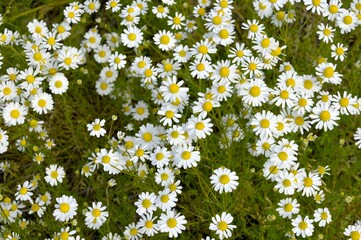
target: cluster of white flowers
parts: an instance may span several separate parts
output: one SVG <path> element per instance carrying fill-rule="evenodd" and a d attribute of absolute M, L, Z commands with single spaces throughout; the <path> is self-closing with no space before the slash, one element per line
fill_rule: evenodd
<path fill-rule="evenodd" d="M 5 127 L 0 129 L 0 154 L 8 151 L 9 141 L 8 130 L 13 126 L 29 124 L 29 130 L 38 133 L 47 150 L 55 146 L 54 140 L 49 138 L 41 120 L 32 116 L 50 114 L 56 106 L 55 97 L 66 93 L 71 84 L 70 72 L 90 61 L 95 61 L 100 67 L 99 75 L 94 82 L 96 93 L 101 96 L 125 100 L 122 106 L 122 113 L 139 124 L 139 129 L 130 123 L 126 128 L 127 134 L 120 132 L 109 140 L 109 144 L 94 151 L 80 171 L 84 177 L 91 177 L 94 172 L 101 169 L 111 175 L 121 174 L 126 171 L 135 172 L 144 180 L 152 169 L 154 181 L 161 190 L 140 192 L 135 201 L 137 220 L 126 226 L 122 234 L 128 239 L 139 239 L 145 236 L 150 237 L 160 233 L 167 233 L 170 238 L 179 236 L 186 228 L 187 221 L 176 204 L 183 189 L 178 175 L 199 165 L 202 160 L 201 142 L 216 132 L 223 132 L 219 138 L 219 148 L 226 149 L 244 138 L 245 131 L 251 131 L 257 139 L 254 144 L 249 143 L 249 155 L 266 157 L 262 172 L 264 177 L 274 183 L 274 187 L 279 193 L 288 196 L 278 203 L 277 211 L 281 217 L 289 219 L 294 235 L 305 237 L 312 236 L 315 222 L 322 228 L 332 221 L 331 213 L 327 207 L 315 209 L 313 216 L 301 216 L 302 209 L 296 197 L 311 197 L 320 205 L 324 198 L 322 177 L 329 174 L 329 166 L 318 166 L 317 170 L 308 170 L 300 166 L 298 159 L 299 145 L 287 136 L 291 133 L 307 134 L 313 129 L 327 131 L 336 128 L 341 115 L 361 115 L 361 98 L 345 91 L 333 93 L 322 91 L 323 85 L 332 86 L 341 85 L 343 75 L 336 70 L 338 65 L 321 57 L 310 74 L 301 75 L 289 62 L 285 62 L 285 48 L 277 38 L 268 34 L 265 26 L 256 19 L 248 19 L 242 23 L 241 28 L 247 36 L 244 42 L 238 41 L 236 24 L 231 13 L 238 1 L 228 0 L 199 0 L 189 17 L 173 9 L 174 1 L 164 0 L 159 4 L 146 0 L 135 0 L 123 6 L 119 0 L 108 0 L 103 7 L 98 0 L 87 0 L 83 3 L 73 2 L 64 9 L 64 21 L 54 24 L 49 28 L 44 21 L 35 19 L 27 25 L 29 33 L 20 38 L 20 33 L 5 28 L 0 37 L 0 45 L 15 45 L 23 48 L 28 66 L 24 69 L 9 67 L 4 75 L 0 76 L 0 97 L 1 113 Z M 342 1 L 333 0 L 329 3 L 324 0 L 303 0 L 308 12 L 322 16 L 337 27 L 322 22 L 318 27 L 317 37 L 330 46 L 331 56 L 334 61 L 344 61 L 348 47 L 343 43 L 333 43 L 334 33 L 347 34 L 361 24 L 361 1 L 354 0 L 348 9 L 342 7 Z M 31 205 L 28 214 L 36 214 L 40 219 L 51 202 L 52 196 L 47 192 L 34 199 L 40 178 L 19 184 L 13 200 L 8 199 L 1 203 L 0 223 L 13 223 L 21 214 L 27 204 Z M 122 27 L 120 32 L 105 32 L 95 23 L 84 35 L 79 48 L 65 45 L 64 41 L 70 36 L 72 27 L 81 21 L 82 15 L 96 13 L 103 8 L 117 19 Z M 260 19 L 271 18 L 271 22 L 278 27 L 294 23 L 296 15 L 294 10 L 283 10 L 284 4 L 295 5 L 302 1 L 272 0 L 254 0 L 253 6 Z M 237 190 L 239 177 L 231 165 L 219 164 L 208 179 L 214 190 L 220 194 L 227 194 Z M 75 218 L 79 206 L 75 196 L 63 195 L 55 198 L 53 216 L 56 221 L 67 222 Z M 223 212 L 215 215 L 209 223 L 209 229 L 221 239 L 231 237 L 236 226 L 230 213 Z M 85 224 L 89 229 L 99 229 L 110 215 L 102 202 L 93 202 L 83 212 Z M 145 99 L 135 100 L 127 90 L 116 88 L 123 75 L 137 82 L 152 99 L 148 103 Z M 54 188 L 66 181 L 66 169 L 58 164 L 52 164 L 44 169 L 44 181 Z M 221 124 L 216 126 L 214 112 L 232 98 L 238 98 L 243 112 L 223 114 Z M 97 119 L 83 127 L 97 138 L 103 138 L 107 132 L 105 119 Z M 168 26 L 151 34 L 141 22 L 148 14 Z M 354 239 L 360 239 L 361 227 L 358 223 L 347 227 L 344 234 Z M 62 229 L 55 235 L 80 239 L 76 232 L 67 227 Z M 16 140 L 16 147 L 21 153 L 26 151 L 28 138 L 25 136 Z M 34 162 L 41 164 L 46 156 L 40 151 L 35 151 Z M 158 57 L 154 58 L 141 49 L 150 44 Z M 276 73 L 274 87 L 266 78 L 267 70 Z M 361 148 L 361 127 L 354 135 L 357 147 Z M 103 239 L 120 239 L 119 234 L 108 233 Z M 195 34 L 202 37 L 194 43 L 185 40 Z M 315 137 L 309 134 L 309 141 Z M 108 186 L 115 186 L 112 180 Z M 129 56 L 129 51 L 136 56 Z"/>

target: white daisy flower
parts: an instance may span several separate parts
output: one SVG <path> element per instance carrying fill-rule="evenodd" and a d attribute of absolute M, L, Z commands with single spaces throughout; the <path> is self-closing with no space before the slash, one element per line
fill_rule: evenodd
<path fill-rule="evenodd" d="M 226 192 L 231 192 L 236 189 L 239 183 L 237 181 L 239 178 L 234 171 L 232 171 L 229 169 L 224 167 L 220 167 L 220 168 L 214 170 L 212 176 L 210 177 L 211 183 L 212 184 L 214 189 L 220 193 L 222 194 L 223 192 L 228 193 Z"/>
<path fill-rule="evenodd" d="M 59 184 L 57 183 L 62 183 L 65 176 L 65 172 L 63 167 L 55 164 L 51 164 L 50 166 L 46 168 L 46 176 L 44 177 L 45 181 L 51 185 L 52 186 L 56 186 Z"/>
<path fill-rule="evenodd" d="M 218 234 L 220 239 L 228 238 L 232 236 L 232 230 L 236 228 L 237 226 L 231 224 L 233 220 L 233 219 L 232 215 L 226 212 L 222 212 L 221 217 L 218 213 L 215 217 L 212 217 L 212 222 L 209 227 L 210 230 L 215 231 L 216 231 L 216 234 Z"/>
<path fill-rule="evenodd" d="M 75 198 L 71 196 L 62 195 L 62 197 L 60 197 L 56 198 L 55 211 L 54 209 L 53 215 L 56 221 L 65 222 L 71 220 L 77 213 L 78 204 Z"/>

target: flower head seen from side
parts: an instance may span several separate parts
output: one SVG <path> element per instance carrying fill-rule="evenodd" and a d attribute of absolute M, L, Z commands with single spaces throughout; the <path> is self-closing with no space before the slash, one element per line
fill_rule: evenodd
<path fill-rule="evenodd" d="M 212 222 L 209 227 L 210 230 L 215 231 L 216 231 L 216 234 L 218 234 L 220 239 L 228 238 L 232 236 L 232 230 L 236 228 L 236 225 L 232 225 L 233 218 L 232 215 L 226 212 L 222 212 L 221 217 L 218 213 L 215 217 L 212 217 Z"/>
<path fill-rule="evenodd" d="M 228 193 L 226 192 L 231 192 L 236 189 L 239 183 L 237 181 L 239 178 L 234 171 L 231 171 L 230 169 L 223 167 L 217 168 L 219 169 L 214 170 L 213 174 L 210 178 L 211 182 L 212 185 L 215 190 L 222 194 L 223 192 Z"/>

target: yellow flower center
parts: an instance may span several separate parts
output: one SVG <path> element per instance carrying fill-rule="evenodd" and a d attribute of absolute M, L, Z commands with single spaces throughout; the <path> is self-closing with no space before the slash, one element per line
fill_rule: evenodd
<path fill-rule="evenodd" d="M 161 202 L 163 203 L 167 203 L 169 200 L 169 196 L 168 195 L 165 195 L 161 196 Z"/>
<path fill-rule="evenodd" d="M 226 231 L 228 228 L 228 224 L 224 221 L 220 221 L 217 226 L 219 230 L 224 231 Z"/>
<path fill-rule="evenodd" d="M 196 69 L 199 71 L 204 71 L 205 69 L 205 65 L 203 63 L 199 63 L 198 65 L 197 63 Z"/>
<path fill-rule="evenodd" d="M 169 218 L 167 221 L 167 226 L 170 228 L 175 228 L 177 226 L 177 222 L 175 218 Z"/>
<path fill-rule="evenodd" d="M 191 153 L 188 151 L 184 151 L 182 154 L 182 159 L 185 160 L 189 160 L 191 157 Z"/>
<path fill-rule="evenodd" d="M 260 87 L 256 86 L 255 86 L 251 87 L 251 88 L 249 92 L 252 97 L 258 97 L 260 95 L 261 91 Z"/>
<path fill-rule="evenodd" d="M 332 78 L 334 74 L 334 69 L 332 67 L 329 67 L 325 68 L 325 69 L 323 73 L 326 78 Z"/>
<path fill-rule="evenodd" d="M 64 62 L 66 65 L 70 65 L 72 63 L 72 59 L 70 57 L 66 57 L 64 60 Z"/>
<path fill-rule="evenodd" d="M 102 157 L 102 161 L 104 164 L 108 164 L 110 162 L 111 158 L 107 155 L 106 155 Z"/>
<path fill-rule="evenodd" d="M 359 232 L 357 231 L 352 231 L 350 235 L 351 239 L 354 240 L 359 240 L 361 236 Z"/>
<path fill-rule="evenodd" d="M 170 40 L 170 37 L 166 35 L 162 35 L 164 36 L 161 36 L 160 40 L 161 44 L 165 45 L 169 44 Z"/>
<path fill-rule="evenodd" d="M 299 116 L 295 118 L 295 123 L 300 126 L 304 124 L 304 118 L 300 116 Z"/>
<path fill-rule="evenodd" d="M 67 213 L 70 209 L 70 205 L 67 203 L 61 203 L 59 209 L 62 213 Z"/>
<path fill-rule="evenodd" d="M 136 39 L 136 34 L 135 33 L 132 33 L 128 34 L 128 40 L 133 41 L 137 40 Z"/>
<path fill-rule="evenodd" d="M 347 25 L 348 25 L 352 24 L 353 20 L 351 16 L 348 15 L 343 18 L 343 23 Z"/>
<path fill-rule="evenodd" d="M 175 25 L 179 25 L 181 23 L 181 19 L 179 17 L 175 17 L 173 18 L 173 22 Z"/>
<path fill-rule="evenodd" d="M 138 230 L 136 228 L 132 228 L 133 229 L 130 229 L 129 233 L 131 234 L 129 235 L 136 236 L 138 234 Z"/>
<path fill-rule="evenodd" d="M 267 48 L 270 44 L 271 42 L 269 38 L 266 38 L 261 41 L 261 45 L 263 48 Z"/>
<path fill-rule="evenodd" d="M 291 181 L 289 179 L 285 179 L 284 181 L 283 179 L 283 183 L 284 187 L 288 187 L 291 186 Z"/>
<path fill-rule="evenodd" d="M 229 33 L 227 29 L 222 29 L 219 33 L 219 37 L 222 39 L 227 39 L 229 37 Z"/>
<path fill-rule="evenodd" d="M 195 124 L 195 128 L 198 130 L 202 130 L 206 127 L 205 126 L 202 122 L 198 122 Z"/>
<path fill-rule="evenodd" d="M 38 100 L 38 106 L 42 108 L 44 108 L 46 105 L 46 100 L 42 99 Z"/>
<path fill-rule="evenodd" d="M 230 177 L 227 175 L 221 175 L 219 178 L 219 182 L 223 184 L 224 185 L 229 183 L 230 181 Z"/>
<path fill-rule="evenodd" d="M 282 161 L 286 161 L 288 158 L 288 154 L 285 152 L 282 152 L 278 153 L 278 158 Z"/>
<path fill-rule="evenodd" d="M 16 109 L 12 109 L 14 110 L 11 110 L 10 114 L 11 118 L 16 119 L 20 117 L 20 111 Z"/>
<path fill-rule="evenodd" d="M 176 84 L 174 83 L 170 85 L 169 88 L 170 93 L 174 94 L 178 92 L 179 90 L 179 86 Z"/>
<path fill-rule="evenodd" d="M 101 211 L 97 208 L 96 208 L 92 210 L 92 215 L 95 217 L 99 217 L 101 215 Z"/>
<path fill-rule="evenodd" d="M 222 94 L 223 93 L 226 91 L 226 87 L 224 86 L 219 86 L 218 88 L 218 92 Z"/>
<path fill-rule="evenodd" d="M 283 99 L 287 99 L 289 96 L 289 92 L 286 90 L 282 90 L 280 93 L 280 97 Z"/>
<path fill-rule="evenodd" d="M 209 112 L 212 110 L 213 106 L 213 105 L 210 101 L 206 101 L 203 105 L 202 107 L 204 111 Z"/>
<path fill-rule="evenodd" d="M 312 178 L 308 177 L 305 177 L 303 181 L 304 181 L 304 186 L 307 187 L 311 187 L 313 183 L 313 182 Z"/>
<path fill-rule="evenodd" d="M 146 222 L 145 220 L 145 226 L 146 228 L 151 229 L 153 226 L 153 222 L 151 220 L 147 220 Z"/>
<path fill-rule="evenodd" d="M 320 119 L 325 122 L 330 120 L 331 116 L 330 112 L 325 110 L 326 111 L 322 111 L 320 114 Z"/>
<path fill-rule="evenodd" d="M 142 137 L 143 137 L 143 140 L 147 142 L 153 141 L 152 140 L 153 136 L 152 135 L 150 132 L 145 132 Z"/>
<path fill-rule="evenodd" d="M 151 205 L 151 201 L 148 199 L 144 199 L 142 202 L 142 206 L 145 208 L 149 208 Z"/>
<path fill-rule="evenodd" d="M 344 49 L 340 47 L 338 48 L 337 48 L 335 52 L 336 52 L 337 55 L 340 55 L 344 54 Z"/>
<path fill-rule="evenodd" d="M 250 63 L 248 66 L 249 70 L 254 71 L 258 68 L 257 67 L 256 63 Z"/>
<path fill-rule="evenodd" d="M 220 76 L 224 78 L 229 76 L 230 72 L 229 68 L 227 67 L 222 67 L 220 70 Z"/>
<path fill-rule="evenodd" d="M 167 63 L 165 64 L 164 65 L 164 70 L 167 72 L 169 72 L 173 70 L 173 68 L 172 64 L 168 63 Z"/>
<path fill-rule="evenodd" d="M 341 98 L 339 102 L 341 107 L 347 107 L 349 104 L 349 99 L 347 98 Z"/>
<path fill-rule="evenodd" d="M 263 128 L 268 128 L 270 125 L 270 121 L 267 119 L 262 119 L 260 122 L 260 126 Z"/>
<path fill-rule="evenodd" d="M 10 87 L 5 87 L 3 90 L 3 94 L 6 95 L 10 95 L 12 91 Z"/>
<path fill-rule="evenodd" d="M 284 210 L 287 212 L 291 212 L 293 208 L 293 205 L 291 204 L 285 204 L 284 206 Z"/>
<path fill-rule="evenodd" d="M 58 177 L 58 172 L 56 171 L 52 171 L 51 173 L 51 177 L 55 179 Z"/>
<path fill-rule="evenodd" d="M 329 12 L 332 14 L 336 14 L 338 11 L 338 6 L 336 5 L 330 5 L 329 8 Z"/>
<path fill-rule="evenodd" d="M 160 152 L 161 153 L 157 153 L 155 157 L 157 161 L 159 161 L 163 160 L 164 156 L 164 154 Z"/>
<path fill-rule="evenodd" d="M 307 100 L 305 98 L 301 98 L 301 100 L 300 98 L 298 102 L 299 106 L 304 107 L 307 105 Z"/>
<path fill-rule="evenodd" d="M 306 222 L 302 221 L 298 224 L 298 227 L 302 230 L 303 230 L 307 229 L 308 225 Z"/>
<path fill-rule="evenodd" d="M 143 115 L 145 111 L 146 110 L 142 107 L 138 107 L 136 111 L 138 113 L 136 114 Z"/>
<path fill-rule="evenodd" d="M 214 25 L 220 25 L 222 22 L 222 18 L 220 16 L 217 16 L 213 17 L 212 21 Z"/>
<path fill-rule="evenodd" d="M 179 134 L 177 131 L 172 131 L 171 136 L 173 138 L 178 138 Z"/>

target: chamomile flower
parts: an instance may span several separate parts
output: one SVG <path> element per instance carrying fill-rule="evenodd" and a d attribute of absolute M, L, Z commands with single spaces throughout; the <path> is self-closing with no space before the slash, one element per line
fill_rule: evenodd
<path fill-rule="evenodd" d="M 149 214 L 142 215 L 141 218 L 138 223 L 139 227 L 139 232 L 142 234 L 144 234 L 150 237 L 153 236 L 158 233 L 159 229 L 159 227 L 156 221 L 157 217 L 153 217 L 153 215 L 148 213 Z"/>
<path fill-rule="evenodd" d="M 318 222 L 319 223 L 319 227 L 323 227 L 330 223 L 332 221 L 332 217 L 328 208 L 320 208 L 315 210 L 313 215 L 314 217 L 314 222 Z"/>
<path fill-rule="evenodd" d="M 349 33 L 350 32 L 355 29 L 358 24 L 358 19 L 355 13 L 351 11 L 347 10 L 343 10 L 337 15 L 335 23 L 338 28 L 339 26 L 341 34 Z"/>
<path fill-rule="evenodd" d="M 184 82 L 183 80 L 179 81 L 177 81 L 177 77 L 175 76 L 171 77 L 169 77 L 164 81 L 162 81 L 162 85 L 160 86 L 159 90 L 162 94 L 164 101 L 168 102 L 172 101 L 176 101 L 178 99 L 183 99 L 189 90 L 190 89 L 186 87 L 182 87 L 182 86 Z"/>
<path fill-rule="evenodd" d="M 103 127 L 105 123 L 105 121 L 104 119 L 100 120 L 101 119 L 95 119 L 95 121 L 90 124 L 87 124 L 87 130 L 90 131 L 90 136 L 96 136 L 98 138 L 105 135 L 106 131 Z"/>
<path fill-rule="evenodd" d="M 121 38 L 123 45 L 129 48 L 137 48 L 143 40 L 143 32 L 138 28 L 134 26 L 131 26 L 126 29 L 125 28 L 122 34 L 121 33 Z"/>
<path fill-rule="evenodd" d="M 332 49 L 331 57 L 332 57 L 336 60 L 340 59 L 340 61 L 344 61 L 348 48 L 343 45 L 344 44 L 338 43 L 335 45 L 336 44 L 331 45 L 331 51 Z"/>
<path fill-rule="evenodd" d="M 244 43 L 241 43 L 241 44 L 237 42 L 235 46 L 235 47 L 230 49 L 230 54 L 227 56 L 230 58 L 232 58 L 232 63 L 239 65 L 245 57 L 249 57 L 252 55 L 251 51 L 247 48 L 246 48 Z"/>
<path fill-rule="evenodd" d="M 159 192 L 156 200 L 156 206 L 164 212 L 169 211 L 176 206 L 176 203 L 178 200 L 176 196 L 177 195 L 176 192 L 173 192 L 168 189 L 166 189 Z"/>
<path fill-rule="evenodd" d="M 293 229 L 291 230 L 296 234 L 294 235 L 299 236 L 301 235 L 302 237 L 303 238 L 312 236 L 314 231 L 314 227 L 313 224 L 314 220 L 310 219 L 307 215 L 305 218 L 302 218 L 299 214 L 294 220 L 293 218 L 291 224 L 293 225 Z"/>
<path fill-rule="evenodd" d="M 12 102 L 5 104 L 4 109 L 3 107 L 2 114 L 3 118 L 6 125 L 11 126 L 19 124 L 23 124 L 25 121 L 25 116 L 26 116 L 28 112 L 27 108 L 23 105 L 22 105 L 17 102 Z"/>
<path fill-rule="evenodd" d="M 274 103 L 275 105 L 283 108 L 284 109 L 287 105 L 287 108 L 292 108 L 296 99 L 296 96 L 292 88 L 293 87 L 282 86 L 281 87 L 277 87 L 270 93 L 275 97 L 269 102 L 272 104 Z"/>
<path fill-rule="evenodd" d="M 169 31 L 164 30 L 160 30 L 157 34 L 154 35 L 153 39 L 156 45 L 163 51 L 167 51 L 173 49 L 175 46 L 176 41 L 175 38 L 174 34 Z"/>
<path fill-rule="evenodd" d="M 217 168 L 219 169 L 214 170 L 212 176 L 210 177 L 211 183 L 212 184 L 214 189 L 220 193 L 222 194 L 223 192 L 228 193 L 226 192 L 231 192 L 236 189 L 239 183 L 237 181 L 239 178 L 234 171 L 231 171 L 230 169 L 223 167 Z"/>
<path fill-rule="evenodd" d="M 68 6 L 64 9 L 63 14 L 64 12 L 65 21 L 70 24 L 75 24 L 79 22 L 81 17 L 82 11 L 78 10 L 73 6 Z"/>
<path fill-rule="evenodd" d="M 51 95 L 47 93 L 38 93 L 32 98 L 31 102 L 31 106 L 35 112 L 39 113 L 40 114 L 45 113 L 45 114 L 53 109 L 53 106 L 54 102 Z"/>
<path fill-rule="evenodd" d="M 351 238 L 347 238 L 350 240 L 359 240 L 361 237 L 361 226 L 357 224 L 353 224 L 355 225 L 348 225 L 344 232 L 342 233 L 346 236 Z"/>
<path fill-rule="evenodd" d="M 178 45 L 174 50 L 173 56 L 176 61 L 183 63 L 188 62 L 188 61 L 191 57 L 191 52 L 190 54 L 189 48 L 188 46 L 180 45 Z"/>
<path fill-rule="evenodd" d="M 293 195 L 296 187 L 297 187 L 295 177 L 293 173 L 286 171 L 288 170 L 282 170 L 277 176 L 275 180 L 277 183 L 275 186 L 275 187 L 280 193 L 284 193 L 286 195 Z"/>
<path fill-rule="evenodd" d="M 200 60 L 196 59 L 196 60 L 192 62 L 189 68 L 191 71 L 192 78 L 193 77 L 195 77 L 199 79 L 204 79 L 208 78 L 213 71 L 211 64 L 212 63 L 206 60 Z"/>
<path fill-rule="evenodd" d="M 167 6 L 159 5 L 157 6 L 153 6 L 152 11 L 152 13 L 156 15 L 157 18 L 165 18 L 167 17 L 169 12 L 169 8 Z"/>
<path fill-rule="evenodd" d="M 76 200 L 73 196 L 69 196 L 63 195 L 60 197 L 56 198 L 55 211 L 54 209 L 53 215 L 56 221 L 65 222 L 71 220 L 77 213 L 78 204 Z"/>
<path fill-rule="evenodd" d="M 332 0 L 328 2 L 330 3 L 325 2 L 321 2 L 322 14 L 323 17 L 327 17 L 329 21 L 334 21 L 341 10 L 343 10 L 342 7 L 342 2 L 339 0 Z"/>
<path fill-rule="evenodd" d="M 12 81 L 4 81 L 0 83 L 0 100 L 4 101 L 8 101 L 12 100 L 17 96 L 17 92 L 15 83 Z"/>
<path fill-rule="evenodd" d="M 211 59 L 210 53 L 211 54 L 215 54 L 217 51 L 217 49 L 213 42 L 209 41 L 211 40 L 205 39 L 207 40 L 202 40 L 199 42 L 195 43 L 191 49 L 190 50 L 190 54 L 196 58 L 194 59 L 201 60 L 206 60 L 210 61 Z"/>
<path fill-rule="evenodd" d="M 210 118 L 207 118 L 205 119 L 200 116 L 196 117 L 197 116 L 193 116 L 188 119 L 188 121 L 186 127 L 189 131 L 189 134 L 193 135 L 194 134 L 198 139 L 202 139 L 207 137 L 206 136 L 211 134 L 212 131 L 213 133 L 212 127 L 213 125 Z"/>
<path fill-rule="evenodd" d="M 263 138 L 271 137 L 276 130 L 276 117 L 273 113 L 268 111 L 262 110 L 261 114 L 260 112 L 256 113 L 251 121 L 251 126 L 253 126 L 253 130 L 258 137 Z"/>
<path fill-rule="evenodd" d="M 156 199 L 156 195 L 153 193 L 146 192 L 142 192 L 142 193 L 138 195 L 138 201 L 137 201 L 134 203 L 137 208 L 136 212 L 137 212 L 138 215 L 143 215 L 147 213 L 151 214 L 157 209 L 155 205 Z"/>
<path fill-rule="evenodd" d="M 215 217 L 212 217 L 212 221 L 209 227 L 209 229 L 216 232 L 216 234 L 218 234 L 220 239 L 222 239 L 232 237 L 232 232 L 237 226 L 231 224 L 234 218 L 233 219 L 232 215 L 226 212 L 222 212 L 222 214 L 221 215 L 217 214 Z"/>
<path fill-rule="evenodd" d="M 185 27 L 185 22 L 184 24 L 185 18 L 181 13 L 177 12 L 176 12 L 174 17 L 169 16 L 168 19 L 167 23 L 170 27 L 171 25 L 171 29 L 180 30 L 184 25 Z"/>
<path fill-rule="evenodd" d="M 352 114 L 354 110 L 354 106 L 352 106 L 356 103 L 354 98 L 352 97 L 353 96 L 345 91 L 344 91 L 342 95 L 341 96 L 340 92 L 337 92 L 337 95 L 333 95 L 331 102 L 332 102 L 332 108 L 333 106 L 335 110 L 339 110 L 340 113 L 346 115 Z"/>
<path fill-rule="evenodd" d="M 184 129 L 180 126 L 174 125 L 172 127 L 167 130 L 167 141 L 172 145 L 179 145 L 184 144 L 186 139 L 185 135 L 186 133 Z"/>
<path fill-rule="evenodd" d="M 338 85 L 342 82 L 342 75 L 335 71 L 337 66 L 331 63 L 327 63 L 326 62 L 319 64 L 316 68 L 316 75 L 320 77 L 325 82 L 333 84 Z"/>
<path fill-rule="evenodd" d="M 157 223 L 159 227 L 160 232 L 164 232 L 169 234 L 169 238 L 178 237 L 178 235 L 182 233 L 182 231 L 186 229 L 184 225 L 188 223 L 184 216 L 179 213 L 177 213 L 174 211 L 167 211 L 166 213 L 162 213 Z"/>
<path fill-rule="evenodd" d="M 312 99 L 308 94 L 304 93 L 297 95 L 294 101 L 294 103 L 293 110 L 298 114 L 303 115 L 306 113 L 310 112 L 314 103 Z"/>
<path fill-rule="evenodd" d="M 31 197 L 33 194 L 32 190 L 34 190 L 33 186 L 32 185 L 29 181 L 25 181 L 21 186 L 20 183 L 17 187 L 17 191 L 15 194 L 15 200 L 25 201 L 29 201 L 31 204 L 33 201 L 31 198 Z"/>
<path fill-rule="evenodd" d="M 105 9 L 108 10 L 110 9 L 112 12 L 117 12 L 119 11 L 122 4 L 119 3 L 119 0 L 109 0 L 106 3 L 106 5 Z"/>
<path fill-rule="evenodd" d="M 177 113 L 177 109 L 173 106 L 169 104 L 166 105 L 163 105 L 158 111 L 157 113 L 162 116 L 164 116 L 165 117 L 161 118 L 160 122 L 163 123 L 163 126 L 172 126 L 174 121 L 174 123 L 179 123 L 179 118 L 181 118 L 181 114 Z"/>
<path fill-rule="evenodd" d="M 318 27 L 319 31 L 317 31 L 319 41 L 320 40 L 321 40 L 326 43 L 331 42 L 333 42 L 334 35 L 335 29 L 330 26 L 327 24 L 321 23 Z"/>
<path fill-rule="evenodd" d="M 139 224 L 132 223 L 128 225 L 127 225 L 123 233 L 125 238 L 131 240 L 138 240 L 142 238 L 144 236 L 140 233 L 139 228 L 140 228 Z"/>
<path fill-rule="evenodd" d="M 217 28 L 213 30 L 214 32 L 213 41 L 217 44 L 219 44 L 223 46 L 227 46 L 233 43 L 234 41 L 235 36 L 234 35 L 235 33 L 233 25 L 228 25 L 226 26 L 221 28 Z"/>
<path fill-rule="evenodd" d="M 107 149 L 103 148 L 96 154 L 96 158 L 95 162 L 98 164 L 104 165 L 103 166 L 104 171 L 109 172 L 109 174 L 118 174 L 123 168 L 121 165 L 118 152 L 114 152 L 112 148 L 108 151 Z"/>
<path fill-rule="evenodd" d="M 336 121 L 340 119 L 338 111 L 328 103 L 319 103 L 321 104 L 315 106 L 312 110 L 312 114 L 311 112 L 310 117 L 312 119 L 311 124 L 316 124 L 315 128 L 318 129 L 324 129 L 324 131 L 331 130 L 335 127 L 333 126 L 338 126 L 338 124 Z"/>
<path fill-rule="evenodd" d="M 265 28 L 263 24 L 259 24 L 259 21 L 255 19 L 251 20 L 247 20 L 247 23 L 243 23 L 242 25 L 242 29 L 248 31 L 248 33 L 247 38 L 251 40 L 252 40 L 264 33 L 264 30 Z"/>
<path fill-rule="evenodd" d="M 89 14 L 95 13 L 99 10 L 100 6 L 100 4 L 99 0 L 87 0 L 83 3 L 84 7 L 84 11 L 88 13 Z"/>
<path fill-rule="evenodd" d="M 106 206 L 101 206 L 103 205 L 102 202 L 93 202 L 91 207 L 88 207 L 88 211 L 86 212 L 85 213 L 85 223 L 88 228 L 93 229 L 99 229 L 104 223 L 107 219 L 108 215 L 109 217 L 108 211 L 104 211 L 106 210 Z"/>
<path fill-rule="evenodd" d="M 51 185 L 52 186 L 56 186 L 59 184 L 57 183 L 62 183 L 65 176 L 65 172 L 63 167 L 55 164 L 51 164 L 50 166 L 46 168 L 46 176 L 44 177 L 45 181 Z"/>
<path fill-rule="evenodd" d="M 29 215 L 30 214 L 36 213 L 40 219 L 42 217 L 46 209 L 45 203 L 44 202 L 37 199 L 36 200 L 32 205 L 29 211 Z"/>
<path fill-rule="evenodd" d="M 299 183 L 298 190 L 298 192 L 302 191 L 302 196 L 306 195 L 307 197 L 315 195 L 316 191 L 320 190 L 319 189 L 319 186 L 321 186 L 321 179 L 318 174 L 316 174 L 311 172 L 307 175 L 304 171 L 304 173 L 302 173 L 301 180 Z"/>
<path fill-rule="evenodd" d="M 65 75 L 61 73 L 57 73 L 49 79 L 49 87 L 52 93 L 55 94 L 62 94 L 66 92 L 68 88 L 69 84 L 69 82 Z"/>
<path fill-rule="evenodd" d="M 306 6 L 306 10 L 309 11 L 311 11 L 313 13 L 318 13 L 316 14 L 321 15 L 323 9 L 322 8 L 322 4 L 326 3 L 326 0 L 313 1 L 311 0 L 305 0 L 303 1 Z"/>
<path fill-rule="evenodd" d="M 108 60 L 109 64 L 110 67 L 114 69 L 121 69 L 125 67 L 126 61 L 126 56 L 116 51 L 115 53 L 111 54 Z"/>
<path fill-rule="evenodd" d="M 259 58 L 257 57 L 252 56 L 250 57 L 245 57 L 242 62 L 241 65 L 242 70 L 244 71 L 244 75 L 249 75 L 250 78 L 261 76 L 262 72 L 261 71 L 263 67 L 263 65 Z"/>
<path fill-rule="evenodd" d="M 239 78 L 239 74 L 237 73 L 237 69 L 236 65 L 232 65 L 229 60 L 221 60 L 223 61 L 219 61 L 214 65 L 213 66 L 213 72 L 211 78 L 212 79 L 216 81 L 225 80 L 229 81 L 234 83 Z"/>
<path fill-rule="evenodd" d="M 201 160 L 200 157 L 200 152 L 195 150 L 194 146 L 188 145 L 190 146 L 178 146 L 174 148 L 174 160 L 173 165 L 179 168 L 183 168 L 185 169 L 197 166 L 199 161 Z"/>
<path fill-rule="evenodd" d="M 293 215 L 298 213 L 300 209 L 299 210 L 300 205 L 297 201 L 297 199 L 287 198 L 286 199 L 282 199 L 278 204 L 279 208 L 276 209 L 281 217 L 291 219 Z"/>

